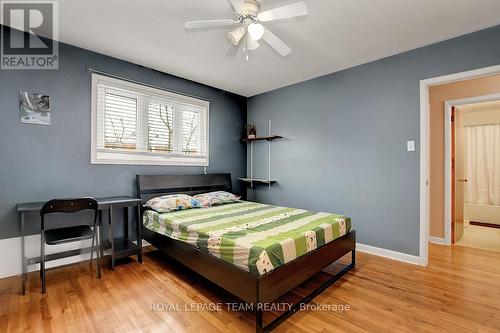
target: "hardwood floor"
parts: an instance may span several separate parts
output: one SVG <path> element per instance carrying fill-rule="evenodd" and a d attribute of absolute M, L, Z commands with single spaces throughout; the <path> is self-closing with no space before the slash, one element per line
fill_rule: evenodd
<path fill-rule="evenodd" d="M 0 280 L 0 332 L 216 332 L 223 331 L 254 332 L 254 318 L 253 313 L 228 311 L 224 303 L 220 312 L 205 308 L 198 312 L 191 308 L 197 305 L 237 302 L 233 297 L 207 281 L 163 256 L 158 250 L 145 253 L 143 266 L 131 260 L 117 267 L 114 272 L 104 269 L 102 280 L 97 280 L 87 263 L 52 270 L 47 273 L 47 295 L 40 295 L 38 273 L 31 274 L 28 294 L 21 297 L 19 277 Z M 464 247 L 447 247 L 430 244 L 430 266 L 423 268 L 361 253 L 358 254 L 357 267 L 309 304 L 331 306 L 325 311 L 308 310 L 297 313 L 277 328 L 277 332 L 500 332 L 500 253 Z M 279 301 L 288 302 L 305 293 L 328 276 L 323 272 Z M 348 310 L 340 312 L 338 306 L 350 306 Z M 271 313 L 264 317 L 268 320 L 276 313 Z M 171 307 L 179 305 L 180 312 Z M 329 271 L 339 268 L 334 266 Z"/>

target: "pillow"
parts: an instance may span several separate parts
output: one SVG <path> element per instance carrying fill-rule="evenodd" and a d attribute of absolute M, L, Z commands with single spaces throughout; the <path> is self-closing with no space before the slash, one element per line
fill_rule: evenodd
<path fill-rule="evenodd" d="M 184 194 L 176 194 L 172 195 L 166 195 L 153 198 L 148 201 L 145 206 L 154 210 L 158 212 L 158 213 L 162 213 L 174 211 L 194 208 L 201 207 L 201 202 L 198 200 L 188 195 Z"/>
<path fill-rule="evenodd" d="M 237 196 L 231 193 L 224 191 L 218 191 L 196 195 L 193 197 L 200 202 L 202 207 L 210 207 L 216 205 L 234 202 L 239 200 L 241 196 Z"/>

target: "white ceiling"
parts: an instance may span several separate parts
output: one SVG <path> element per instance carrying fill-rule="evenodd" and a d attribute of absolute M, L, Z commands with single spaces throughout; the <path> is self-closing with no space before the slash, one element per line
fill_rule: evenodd
<path fill-rule="evenodd" d="M 182 23 L 189 20 L 232 18 L 234 14 L 228 0 L 60 0 L 60 41 L 81 47 L 246 96 L 251 96 L 268 91 L 447 39 L 500 24 L 500 0 L 306 0 L 310 12 L 307 18 L 267 24 L 268 28 L 285 41 L 294 51 L 288 58 L 282 58 L 265 43 L 251 57 L 247 63 L 241 50 L 234 56 L 227 55 L 231 47 L 226 37 L 227 28 L 187 33 Z M 296 2 L 291 0 L 262 0 L 263 9 Z"/>

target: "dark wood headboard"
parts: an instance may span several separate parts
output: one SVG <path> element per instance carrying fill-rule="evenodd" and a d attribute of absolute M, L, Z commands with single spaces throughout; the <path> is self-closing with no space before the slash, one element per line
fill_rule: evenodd
<path fill-rule="evenodd" d="M 224 174 L 205 174 L 183 175 L 137 175 L 136 180 L 137 196 L 142 199 L 143 204 L 153 197 L 170 194 L 178 194 L 182 193 L 192 195 L 214 191 L 232 191 L 231 174 L 228 173 Z"/>

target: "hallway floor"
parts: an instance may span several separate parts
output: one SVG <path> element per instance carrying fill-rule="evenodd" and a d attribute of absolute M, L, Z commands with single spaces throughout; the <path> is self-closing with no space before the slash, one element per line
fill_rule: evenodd
<path fill-rule="evenodd" d="M 464 236 L 454 245 L 472 247 L 490 251 L 500 252 L 500 229 L 496 228 L 486 227 L 474 225 L 470 225 L 469 221 L 465 221 L 464 226 Z"/>

